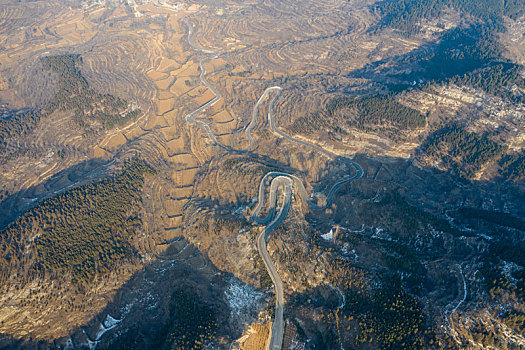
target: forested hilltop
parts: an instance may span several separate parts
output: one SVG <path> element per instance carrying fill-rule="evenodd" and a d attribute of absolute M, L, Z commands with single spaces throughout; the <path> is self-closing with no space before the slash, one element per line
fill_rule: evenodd
<path fill-rule="evenodd" d="M 31 111 L 24 113 L 19 113 L 6 118 L 0 118 L 0 159 L 15 156 L 27 150 L 20 148 L 18 140 L 29 136 L 38 125 L 41 120 L 58 111 L 73 113 L 73 121 L 88 134 L 96 134 L 105 129 L 110 129 L 116 126 L 121 126 L 136 118 L 141 113 L 140 109 L 131 107 L 128 102 L 120 98 L 107 94 L 101 94 L 91 88 L 81 72 L 82 59 L 80 55 L 68 55 L 46 56 L 39 60 L 44 70 L 53 72 L 58 78 L 58 88 L 56 94 L 42 110 Z M 19 149 L 15 149 L 15 144 Z"/>
<path fill-rule="evenodd" d="M 357 185 L 347 192 L 349 199 L 338 202 L 345 207 L 336 217 L 341 227 L 359 222 L 337 239 L 318 237 L 317 244 L 337 251 L 337 245 L 344 245 L 348 259 L 363 261 L 374 252 L 382 257 L 380 263 L 374 254 L 374 273 L 382 276 L 378 285 L 364 290 L 355 285 L 345 290 L 345 307 L 340 310 L 319 300 L 321 292 L 313 292 L 312 303 L 327 307 L 326 319 L 339 327 L 331 334 L 340 340 L 318 339 L 318 344 L 331 341 L 333 348 L 346 340 L 357 347 L 366 344 L 378 349 L 487 348 L 517 349 L 523 347 L 523 337 L 508 339 L 505 329 L 511 334 L 523 333 L 525 316 L 523 312 L 525 283 L 524 262 L 519 253 L 524 248 L 523 195 L 525 187 L 525 146 L 523 142 L 525 103 L 525 67 L 508 56 L 508 42 L 504 42 L 509 23 L 519 28 L 525 14 L 525 1 L 419 1 L 402 0 L 377 2 L 371 8 L 382 17 L 369 31 L 372 35 L 393 35 L 400 40 L 427 41 L 419 47 L 402 55 L 386 58 L 375 52 L 381 58 L 349 72 L 348 78 L 365 80 L 371 84 L 362 90 L 349 90 L 326 102 L 316 110 L 306 112 L 288 125 L 289 132 L 332 145 L 335 149 L 360 143 L 370 135 L 374 135 L 373 142 L 386 144 L 385 149 L 402 144 L 413 148 L 409 158 L 422 172 L 417 174 L 426 185 L 416 190 L 412 186 L 419 181 L 408 181 L 392 192 L 383 192 L 370 184 L 367 203 L 356 204 L 356 200 L 365 196 L 358 192 L 366 185 Z M 457 304 L 451 304 L 444 317 L 453 331 L 446 336 L 435 328 L 429 327 L 428 298 L 446 285 L 445 280 L 439 289 L 431 280 L 436 272 L 435 265 L 449 259 L 459 261 L 452 269 L 465 279 L 465 291 L 461 293 L 462 281 L 458 280 Z M 412 177 L 408 172 L 392 172 L 393 165 L 370 172 L 368 176 L 382 184 Z M 494 204 L 492 195 L 499 193 L 504 204 L 513 192 L 516 207 Z M 441 175 L 455 184 L 445 185 L 437 180 Z M 468 195 L 469 191 L 482 193 L 477 200 Z M 302 294 L 295 301 L 303 307 L 306 303 Z M 320 215 L 313 214 L 312 223 L 321 221 Z M 467 279 L 479 277 L 478 284 Z M 430 173 L 437 175 L 431 180 L 427 179 Z M 422 211 L 417 205 L 428 206 Z"/>
<path fill-rule="evenodd" d="M 99 182 L 74 188 L 44 201 L 20 216 L 17 220 L 0 232 L 0 279 L 3 284 L 11 284 L 13 275 L 26 282 L 36 278 L 43 278 L 47 277 L 80 284 L 89 284 L 95 277 L 109 272 L 125 260 L 131 261 L 137 257 L 132 241 L 135 234 L 142 226 L 140 211 L 142 204 L 142 190 L 145 176 L 155 171 L 142 160 L 133 158 L 126 162 L 118 173 Z"/>
<path fill-rule="evenodd" d="M 316 130 L 316 126 L 330 125 L 329 121 L 340 120 L 337 126 L 347 125 L 342 134 L 349 134 L 348 127 L 354 126 L 393 140 L 402 140 L 419 128 L 426 127 L 425 132 L 416 134 L 421 145 L 415 154 L 422 164 L 436 166 L 440 169 L 453 171 L 461 177 L 472 179 L 488 169 L 492 169 L 490 177 L 505 180 L 518 181 L 525 178 L 524 168 L 525 160 L 523 149 L 509 148 L 506 143 L 511 139 L 510 130 L 519 126 L 519 115 L 525 111 L 525 67 L 506 58 L 505 49 L 498 38 L 498 28 L 485 23 L 464 23 L 454 28 L 444 31 L 440 37 L 425 48 L 380 64 L 370 64 L 364 68 L 351 73 L 352 77 L 366 78 L 376 82 L 382 91 L 379 95 L 375 92 L 365 97 L 348 97 L 335 99 L 326 105 L 326 110 L 311 117 L 297 119 L 291 130 L 304 133 Z M 479 100 L 476 106 L 471 106 L 468 113 L 463 112 L 452 115 L 437 111 L 429 118 L 431 110 L 427 109 L 426 115 L 417 110 L 418 101 L 409 106 L 398 103 L 408 95 L 426 95 L 433 98 L 440 98 L 441 91 L 458 89 L 494 100 L 492 109 L 508 110 L 509 119 L 494 129 L 486 127 L 479 130 L 469 130 L 473 119 L 492 119 L 490 112 L 482 107 L 484 100 Z M 385 11 L 394 11 L 390 6 L 405 4 L 405 1 L 384 3 Z M 398 132 L 389 131 L 387 125 L 398 125 Z M 381 122 L 373 122 L 375 115 L 379 115 Z M 356 119 L 356 113 L 363 110 L 361 117 Z M 501 117 L 489 123 L 498 124 Z M 382 106 L 388 101 L 388 109 Z"/>
<path fill-rule="evenodd" d="M 438 19 L 442 16 L 445 11 L 452 9 L 474 17 L 486 23 L 492 28 L 499 30 L 504 30 L 503 17 L 508 16 L 515 19 L 524 13 L 525 9 L 523 0 L 513 0 L 505 1 L 491 0 L 475 1 L 453 0 L 395 0 L 393 1 L 381 1 L 372 6 L 376 9 L 380 10 L 383 16 L 379 24 L 383 29 L 388 27 L 398 29 L 408 33 L 414 33 L 418 31 L 423 21 L 427 20 Z"/>
<path fill-rule="evenodd" d="M 525 0 L 381 0 L 377 1 L 319 0 L 239 1 L 95 1 L 89 0 L 33 1 L 1 0 L 0 25 L 0 349 L 187 349 L 262 350 L 273 340 L 282 350 L 525 349 L 525 76 Z"/>
<path fill-rule="evenodd" d="M 59 90 L 46 108 L 46 111 L 51 112 L 55 110 L 72 110 L 75 114 L 75 120 L 81 127 L 88 128 L 93 121 L 98 122 L 104 128 L 112 128 L 115 126 L 120 126 L 137 117 L 140 112 L 138 109 L 130 110 L 127 102 L 120 98 L 107 94 L 101 94 L 90 88 L 88 83 L 81 73 L 82 56 L 78 55 L 62 55 L 58 56 L 49 56 L 42 58 L 42 63 L 45 68 L 55 73 L 59 79 Z"/>

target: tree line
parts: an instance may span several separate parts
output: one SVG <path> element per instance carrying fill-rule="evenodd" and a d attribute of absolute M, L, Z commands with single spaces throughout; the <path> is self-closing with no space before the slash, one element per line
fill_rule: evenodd
<path fill-rule="evenodd" d="M 57 110 L 66 111 L 73 111 L 76 123 L 81 127 L 92 132 L 98 132 L 90 128 L 94 120 L 101 124 L 102 128 L 110 129 L 116 126 L 121 126 L 136 118 L 142 112 L 138 109 L 134 110 L 128 110 L 128 103 L 123 99 L 107 94 L 101 94 L 90 88 L 87 80 L 83 77 L 79 68 L 83 58 L 79 55 L 59 55 L 43 57 L 40 61 L 44 69 L 54 72 L 58 77 L 58 90 L 49 103 L 42 110 L 28 112 L 20 114 L 14 114 L 7 118 L 0 118 L 0 156 L 4 158 L 8 157 L 8 147 L 11 142 L 31 134 L 41 120 Z M 19 155 L 24 151 L 17 146 L 16 150 L 12 151 Z"/>
<path fill-rule="evenodd" d="M 488 133 L 482 134 L 468 131 L 462 126 L 458 124 L 450 124 L 438 130 L 429 136 L 418 150 L 415 157 L 421 159 L 429 157 L 440 160 L 446 168 L 451 170 L 463 178 L 471 178 L 484 166 L 492 161 L 498 168 L 499 174 L 503 180 L 512 181 L 520 181 L 525 179 L 525 153 L 521 152 L 508 152 L 508 147 L 497 142 L 491 139 Z"/>
<path fill-rule="evenodd" d="M 89 87 L 87 80 L 83 77 L 78 65 L 82 64 L 82 59 L 80 55 L 60 55 L 56 56 L 48 56 L 41 59 L 44 68 L 57 74 L 59 81 L 59 88 L 56 94 L 49 104 L 44 109 L 49 112 L 57 110 L 73 110 L 75 114 L 75 121 L 81 126 L 85 128 L 89 127 L 91 121 L 95 120 L 101 123 L 104 128 L 111 128 L 117 125 L 122 125 L 134 118 L 139 114 L 139 110 L 131 111 L 127 111 L 127 102 L 123 99 L 107 94 L 102 94 Z"/>
<path fill-rule="evenodd" d="M 45 200 L 20 216 L 0 233 L 0 282 L 6 282 L 14 273 L 25 280 L 40 276 L 71 279 L 75 283 L 81 284 L 90 282 L 98 275 L 106 273 L 124 261 L 133 259 L 136 253 L 132 245 L 132 240 L 135 234 L 143 225 L 139 213 L 142 204 L 141 197 L 145 176 L 153 173 L 152 168 L 139 158 L 133 158 L 125 163 L 121 171 L 114 175 L 98 182 L 77 187 Z"/>
<path fill-rule="evenodd" d="M 448 10 L 452 8 L 465 14 L 473 16 L 482 22 L 486 23 L 489 27 L 499 31 L 504 31 L 503 17 L 507 16 L 513 18 L 519 18 L 525 11 L 525 4 L 523 0 L 510 0 L 506 1 L 490 0 L 471 1 L 457 0 L 396 0 L 392 1 L 386 0 L 371 5 L 373 10 L 382 14 L 382 18 L 379 24 L 379 28 L 391 27 L 413 35 L 421 30 L 421 23 L 438 18 Z"/>
<path fill-rule="evenodd" d="M 426 117 L 418 111 L 403 105 L 398 102 L 392 93 L 387 95 L 381 95 L 359 98 L 344 98 L 332 100 L 327 106 L 326 110 L 329 116 L 333 116 L 336 112 L 344 109 L 354 112 L 355 118 L 350 118 L 346 121 L 351 125 L 361 129 L 371 126 L 384 125 L 392 125 L 399 128 L 405 128 L 412 129 L 424 127 L 426 124 Z"/>
<path fill-rule="evenodd" d="M 361 130 L 368 131 L 377 131 L 379 127 L 384 128 L 405 129 L 411 130 L 426 127 L 426 115 L 422 114 L 418 111 L 402 104 L 397 101 L 395 94 L 386 94 L 361 97 L 357 98 L 353 97 L 342 97 L 331 100 L 326 106 L 322 112 L 313 113 L 307 116 L 297 118 L 289 128 L 291 132 L 309 135 L 317 133 L 323 128 L 328 129 L 339 134 L 346 134 L 345 130 L 340 126 L 345 124 L 350 127 L 354 127 Z"/>
<path fill-rule="evenodd" d="M 505 153 L 506 147 L 492 140 L 486 135 L 482 135 L 467 131 L 462 127 L 458 125 L 448 125 L 429 136 L 418 152 L 418 157 L 432 157 L 440 159 L 446 167 L 452 170 L 463 178 L 471 178 L 482 166 L 488 162 L 496 159 Z"/>

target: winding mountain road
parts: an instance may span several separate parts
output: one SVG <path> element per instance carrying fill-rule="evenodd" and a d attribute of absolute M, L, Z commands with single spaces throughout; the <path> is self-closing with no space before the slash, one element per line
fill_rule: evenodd
<path fill-rule="evenodd" d="M 268 216 L 271 221 L 259 235 L 257 239 L 257 249 L 273 282 L 274 286 L 276 302 L 274 322 L 272 324 L 269 350 L 280 350 L 282 344 L 284 332 L 283 322 L 284 304 L 284 290 L 282 281 L 267 251 L 267 242 L 270 232 L 276 227 L 280 225 L 282 221 L 286 218 L 292 203 L 292 195 L 293 181 L 290 177 L 282 176 L 278 176 L 272 180 L 272 190 L 269 194 L 274 197 L 270 201 L 272 204 L 273 214 L 275 211 L 275 205 L 277 201 L 276 191 L 282 185 L 284 185 L 283 196 L 283 202 L 278 214 L 273 218 L 272 211 Z"/>
<path fill-rule="evenodd" d="M 194 118 L 216 103 L 222 98 L 220 94 L 205 78 L 206 71 L 204 66 L 205 62 L 218 58 L 221 52 L 215 50 L 202 48 L 194 44 L 192 40 L 193 27 L 182 17 L 182 21 L 188 26 L 188 42 L 194 49 L 210 55 L 200 60 L 199 65 L 201 71 L 200 76 L 200 82 L 214 93 L 215 97 L 190 113 L 186 115 L 186 121 L 201 127 L 206 131 L 212 143 L 231 152 L 242 153 L 248 152 L 253 148 L 254 142 L 250 132 L 256 127 L 259 105 L 273 92 L 277 92 L 270 101 L 268 115 L 269 127 L 273 133 L 292 142 L 312 149 L 336 161 L 342 162 L 353 167 L 355 171 L 354 177 L 347 176 L 333 185 L 326 196 L 326 202 L 325 206 L 319 206 L 309 200 L 304 186 L 301 180 L 296 175 L 280 172 L 269 172 L 260 180 L 257 204 L 252 212 L 251 218 L 252 222 L 266 226 L 257 238 L 257 248 L 274 285 L 276 300 L 275 315 L 270 337 L 269 350 L 280 350 L 282 345 L 284 330 L 283 320 L 284 304 L 284 290 L 282 281 L 267 251 L 267 243 L 271 231 L 282 223 L 287 216 L 292 204 L 293 189 L 295 185 L 301 198 L 314 210 L 322 210 L 331 205 L 333 197 L 341 185 L 360 178 L 364 175 L 360 165 L 348 158 L 339 156 L 312 143 L 294 138 L 282 132 L 275 126 L 273 109 L 276 101 L 282 93 L 282 88 L 278 86 L 273 86 L 266 89 L 253 107 L 251 121 L 245 129 L 245 135 L 249 142 L 248 147 L 240 150 L 234 149 L 230 146 L 221 144 L 216 138 L 208 124 L 202 121 L 196 120 Z M 260 218 L 259 215 L 265 203 L 266 183 L 270 181 L 269 203 L 268 212 L 265 218 Z M 276 215 L 279 191 L 283 192 L 283 199 L 279 210 Z"/>
<path fill-rule="evenodd" d="M 198 46 L 194 44 L 191 37 L 193 32 L 193 26 L 188 23 L 184 17 L 181 22 L 185 23 L 188 28 L 188 34 L 187 39 L 189 44 L 195 49 L 211 55 L 200 60 L 199 64 L 200 72 L 200 81 L 205 86 L 216 96 L 190 113 L 186 115 L 186 122 L 194 124 L 204 128 L 213 144 L 232 152 L 241 153 L 245 153 L 249 151 L 253 148 L 254 142 L 251 132 L 256 127 L 259 106 L 267 97 L 271 92 L 276 90 L 280 91 L 282 89 L 277 86 L 267 88 L 260 97 L 253 108 L 251 121 L 245 129 L 245 135 L 249 142 L 248 148 L 242 149 L 234 149 L 230 146 L 222 144 L 217 140 L 210 127 L 207 123 L 194 119 L 197 116 L 216 103 L 223 97 L 206 79 L 205 74 L 206 76 L 205 62 L 218 58 L 220 56 L 220 52 L 215 50 L 207 49 Z M 276 95 L 272 100 L 272 107 L 274 101 L 280 95 Z"/>
<path fill-rule="evenodd" d="M 269 172 L 262 178 L 259 185 L 258 202 L 252 213 L 251 218 L 252 222 L 262 225 L 266 225 L 265 229 L 260 233 L 257 239 L 257 247 L 258 251 L 261 256 L 275 288 L 276 304 L 274 321 L 272 325 L 269 350 L 280 350 L 283 339 L 284 331 L 283 323 L 284 301 L 284 291 L 282 281 L 274 265 L 269 256 L 267 249 L 267 242 L 270 234 L 273 229 L 282 223 L 287 216 L 292 203 L 293 187 L 294 182 L 299 190 L 300 195 L 308 204 L 311 208 L 315 210 L 327 208 L 331 204 L 333 196 L 341 185 L 350 181 L 361 178 L 363 174 L 362 168 L 355 162 L 356 172 L 354 176 L 340 181 L 333 185 L 328 194 L 325 206 L 320 207 L 307 200 L 306 192 L 302 181 L 294 175 L 280 172 Z M 266 184 L 270 177 L 272 179 L 270 183 L 269 204 L 269 210 L 267 216 L 263 218 L 259 217 L 260 212 L 264 206 L 265 200 Z M 283 193 L 284 197 L 282 205 L 277 215 L 275 215 L 278 198 L 278 190 L 284 185 Z"/>

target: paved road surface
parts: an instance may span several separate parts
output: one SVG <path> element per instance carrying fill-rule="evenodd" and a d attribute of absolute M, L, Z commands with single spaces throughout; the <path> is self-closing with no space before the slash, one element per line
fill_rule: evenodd
<path fill-rule="evenodd" d="M 286 217 L 291 206 L 293 182 L 290 177 L 279 176 L 272 180 L 272 186 L 273 190 L 271 193 L 275 199 L 272 206 L 274 209 L 277 195 L 275 194 L 279 186 L 284 185 L 284 196 L 282 205 L 279 212 L 260 234 L 257 239 L 257 248 L 261 256 L 274 285 L 276 304 L 274 321 L 272 325 L 270 342 L 269 346 L 269 350 L 280 350 L 282 344 L 284 332 L 283 322 L 284 302 L 284 290 L 282 281 L 267 251 L 267 242 L 270 232 L 282 222 Z M 273 186 L 276 182 L 278 185 Z"/>
<path fill-rule="evenodd" d="M 193 27 L 183 18 L 182 20 L 188 28 L 188 35 L 187 37 L 188 43 L 195 49 L 211 55 L 200 60 L 199 64 L 200 72 L 200 82 L 215 94 L 214 98 L 199 107 L 187 115 L 186 116 L 186 121 L 204 128 L 213 144 L 230 151 L 240 153 L 245 153 L 253 148 L 254 142 L 251 132 L 254 128 L 256 126 L 259 106 L 273 90 L 280 90 L 281 88 L 276 86 L 267 88 L 263 93 L 253 108 L 251 121 L 245 129 L 245 134 L 249 142 L 248 148 L 238 150 L 234 149 L 230 146 L 221 144 L 216 138 L 208 124 L 202 121 L 196 120 L 194 118 L 219 101 L 222 97 L 219 91 L 216 90 L 206 79 L 206 70 L 204 66 L 205 62 L 210 61 L 219 57 L 220 52 L 215 50 L 207 49 L 195 45 L 192 40 Z"/>
<path fill-rule="evenodd" d="M 188 43 L 197 50 L 210 54 L 199 62 L 201 83 L 213 92 L 215 97 L 190 113 L 186 117 L 186 121 L 204 128 L 213 144 L 232 152 L 243 153 L 247 152 L 253 148 L 254 142 L 250 132 L 256 127 L 259 105 L 273 92 L 277 92 L 270 101 L 268 116 L 269 127 L 276 135 L 298 144 L 312 149 L 336 161 L 342 162 L 352 166 L 356 170 L 353 177 L 348 176 L 335 183 L 328 192 L 325 206 L 319 206 L 308 200 L 307 193 L 301 180 L 296 175 L 279 172 L 269 172 L 261 180 L 259 185 L 258 202 L 252 213 L 251 219 L 255 223 L 266 226 L 257 239 L 257 248 L 274 285 L 276 300 L 275 318 L 272 326 L 269 350 L 280 350 L 282 345 L 284 330 L 283 322 L 284 302 L 284 291 L 282 281 L 267 251 L 267 241 L 272 230 L 279 225 L 287 216 L 292 203 L 293 185 L 295 184 L 302 199 L 314 210 L 323 209 L 330 206 L 334 195 L 341 185 L 362 177 L 363 171 L 359 164 L 345 157 L 339 156 L 314 144 L 294 138 L 282 132 L 275 126 L 273 108 L 282 91 L 282 87 L 276 86 L 270 87 L 265 90 L 253 108 L 251 121 L 245 129 L 245 134 L 250 143 L 246 149 L 236 150 L 230 146 L 221 144 L 216 138 L 208 124 L 202 121 L 196 120 L 194 118 L 216 103 L 221 99 L 221 94 L 205 79 L 206 71 L 204 66 L 205 62 L 215 59 L 221 55 L 219 51 L 197 47 L 192 40 L 193 27 L 183 17 L 182 21 L 188 26 Z M 266 189 L 266 184 L 270 180 L 269 212 L 265 218 L 259 218 L 260 211 L 264 206 L 264 200 Z M 278 197 L 278 191 L 283 187 L 283 202 L 276 216 Z"/>

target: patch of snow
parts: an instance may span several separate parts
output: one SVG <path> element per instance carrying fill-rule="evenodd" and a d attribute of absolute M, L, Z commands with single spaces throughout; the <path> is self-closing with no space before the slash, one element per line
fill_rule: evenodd
<path fill-rule="evenodd" d="M 338 293 L 341 299 L 341 305 L 339 307 L 341 310 L 346 304 L 346 300 L 345 295 L 339 287 L 328 284 L 328 285 Z"/>
<path fill-rule="evenodd" d="M 306 349 L 305 344 L 300 342 L 296 339 L 293 339 L 289 348 L 289 350 L 304 350 Z"/>
<path fill-rule="evenodd" d="M 233 214 L 242 215 L 242 213 L 245 209 L 247 207 L 240 205 L 242 206 L 240 206 L 233 211 Z"/>
<path fill-rule="evenodd" d="M 333 239 L 333 229 L 330 229 L 330 232 L 329 232 L 325 234 L 321 235 L 322 238 L 328 241 L 332 241 Z"/>
<path fill-rule="evenodd" d="M 108 314 L 107 313 L 106 319 L 105 317 L 104 321 L 99 324 L 99 329 L 95 337 L 95 340 L 91 340 L 85 331 L 86 330 L 83 331 L 86 336 L 88 342 L 88 346 L 90 350 L 95 350 L 101 338 L 105 333 L 114 328 L 122 321 L 120 320 L 115 318 Z"/>
<path fill-rule="evenodd" d="M 483 238 L 487 240 L 492 240 L 492 237 L 489 236 L 482 233 L 478 233 L 478 236 Z"/>
<path fill-rule="evenodd" d="M 123 318 L 126 315 L 130 312 L 133 305 L 133 303 L 129 303 L 131 304 L 127 304 L 120 308 L 120 310 Z"/>
<path fill-rule="evenodd" d="M 87 345 L 90 350 L 94 350 L 98 344 L 98 341 L 92 341 L 89 337 L 85 331 L 84 329 L 83 332 L 86 337 L 87 341 L 87 344 Z M 82 344 L 82 345 L 86 345 L 86 344 Z"/>
<path fill-rule="evenodd" d="M 452 315 L 460 306 L 466 299 L 467 297 L 467 288 L 466 283 L 462 269 L 461 265 L 458 265 L 458 268 L 462 279 L 463 287 L 463 297 L 455 307 L 451 310 L 450 314 Z"/>
<path fill-rule="evenodd" d="M 504 260 L 503 262 L 503 266 L 502 271 L 507 277 L 510 282 L 514 285 L 518 282 L 517 279 L 512 276 L 512 273 L 519 270 L 523 269 L 524 268 L 512 262 L 508 262 Z"/>
<path fill-rule="evenodd" d="M 238 279 L 232 278 L 230 281 L 230 286 L 225 291 L 225 295 L 230 307 L 232 315 L 236 315 L 238 316 L 242 314 L 249 313 L 251 309 L 255 306 L 258 301 L 264 296 L 262 292 L 256 291 L 254 287 L 246 284 L 242 284 Z"/>
<path fill-rule="evenodd" d="M 96 335 L 96 339 L 94 339 L 98 342 L 105 333 L 110 330 L 114 328 L 120 321 L 121 320 L 116 320 L 111 317 L 112 320 L 118 321 L 118 322 L 109 326 L 106 326 L 106 322 L 112 323 L 111 322 L 113 321 L 108 321 L 108 319 L 106 316 L 106 320 L 102 323 L 100 323 L 99 330 Z"/>
<path fill-rule="evenodd" d="M 91 341 L 89 338 L 88 340 L 88 346 L 90 350 L 92 350 L 96 349 L 97 345 L 98 345 L 98 341 Z"/>
<path fill-rule="evenodd" d="M 103 323 L 105 328 L 109 329 L 114 328 L 117 324 L 121 322 L 121 320 L 115 318 L 108 314 L 106 317 L 106 318 Z"/>
<path fill-rule="evenodd" d="M 363 223 L 360 230 L 351 230 L 347 228 L 343 228 L 345 229 L 351 233 L 364 234 L 366 228 L 364 224 Z"/>
<path fill-rule="evenodd" d="M 374 233 L 372 234 L 371 238 L 389 241 L 393 241 L 392 239 L 384 229 L 379 227 L 374 227 L 376 228 L 373 228 Z"/>

